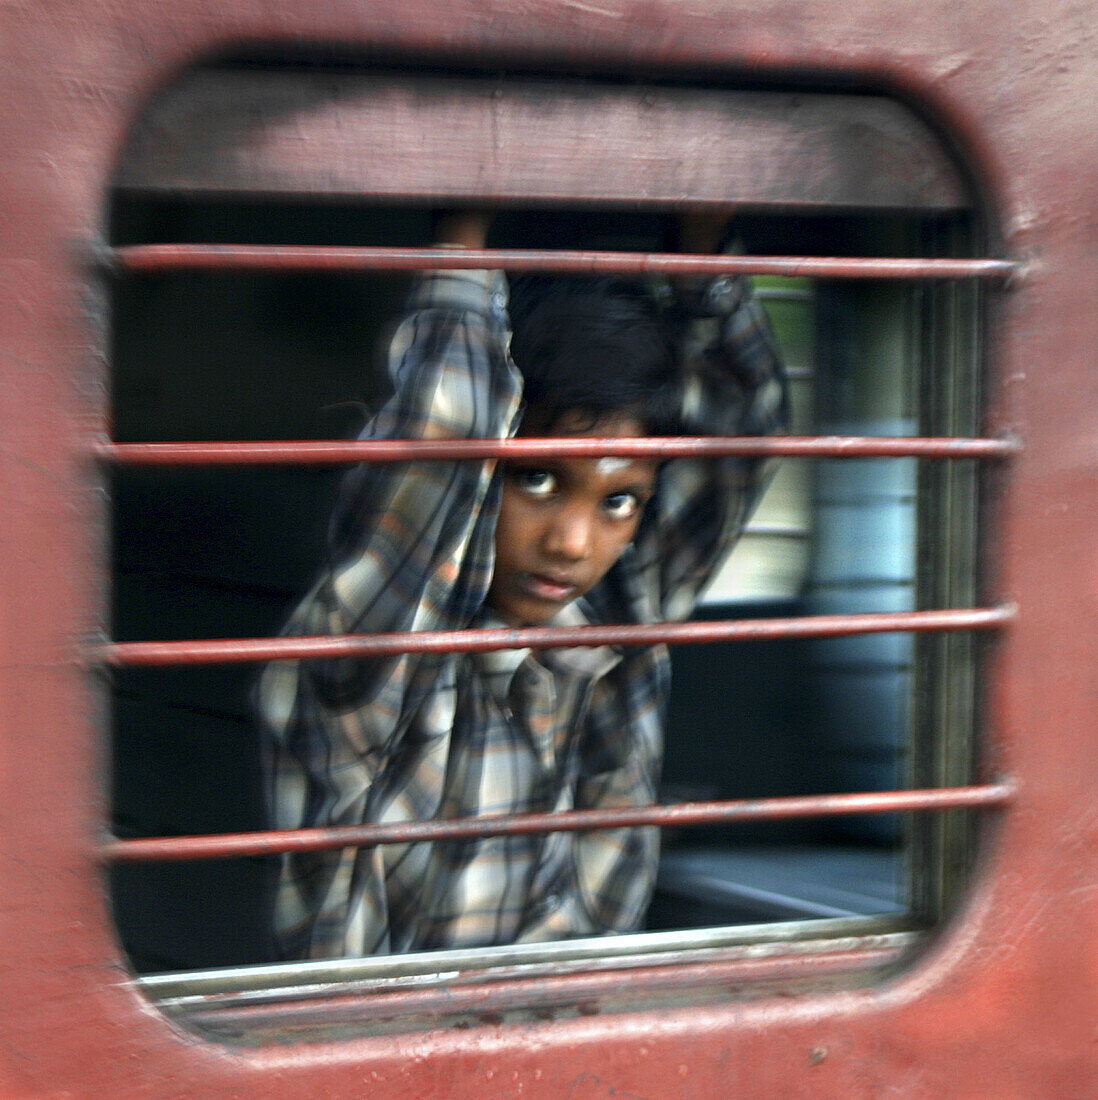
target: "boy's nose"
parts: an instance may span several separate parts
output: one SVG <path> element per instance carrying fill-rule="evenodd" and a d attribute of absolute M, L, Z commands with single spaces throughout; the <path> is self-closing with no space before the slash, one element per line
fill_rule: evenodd
<path fill-rule="evenodd" d="M 593 519 L 585 508 L 561 509 L 554 518 L 547 531 L 544 546 L 548 554 L 572 561 L 582 561 L 591 553 L 594 526 Z"/>

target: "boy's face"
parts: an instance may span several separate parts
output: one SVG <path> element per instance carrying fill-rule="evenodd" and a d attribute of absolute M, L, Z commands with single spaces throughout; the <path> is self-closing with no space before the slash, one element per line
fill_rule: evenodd
<path fill-rule="evenodd" d="M 510 626 L 536 626 L 548 622 L 565 605 L 587 592 L 605 575 L 634 536 L 644 505 L 653 492 L 657 464 L 654 459 L 601 458 L 515 461 L 504 466 L 502 497 L 495 539 L 496 563 L 487 601 Z M 595 437 L 638 437 L 645 433 L 637 418 L 624 414 L 601 420 L 592 429 L 580 415 L 566 414 L 546 434 Z"/>

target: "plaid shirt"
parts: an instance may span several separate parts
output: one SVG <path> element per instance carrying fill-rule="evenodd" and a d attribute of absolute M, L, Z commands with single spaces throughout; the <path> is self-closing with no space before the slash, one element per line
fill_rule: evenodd
<path fill-rule="evenodd" d="M 272 826 L 277 829 L 644 805 L 656 802 L 670 664 L 665 645 L 643 648 L 588 648 L 271 663 L 261 673 L 257 700 L 264 729 Z M 651 898 L 659 850 L 656 828 L 627 829 L 382 846 L 285 856 L 275 903 L 275 935 L 284 958 L 316 958 L 545 940 L 637 929 Z M 330 560 L 289 620 L 284 633 L 300 635 L 429 630 L 501 625 L 484 605 L 492 571 L 500 482 L 492 461 L 362 465 L 347 474 L 332 523 Z M 509 437 L 518 426 L 522 381 L 508 354 L 506 283 L 500 272 L 431 274 L 420 281 L 388 351 L 394 395 L 363 430 L 364 438 Z M 634 542 L 597 587 L 559 612 L 553 624 L 652 622 L 685 616 L 739 533 L 758 488 L 760 463 L 731 459 L 705 462 L 677 460 L 664 465 Z M 783 372 L 761 309 L 741 278 L 697 285 L 682 330 L 694 380 L 685 387 L 684 423 L 692 430 L 751 434 L 781 429 L 786 406 Z"/>

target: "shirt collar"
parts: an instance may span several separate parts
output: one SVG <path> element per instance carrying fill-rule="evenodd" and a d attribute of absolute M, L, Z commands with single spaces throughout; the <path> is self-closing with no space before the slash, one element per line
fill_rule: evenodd
<path fill-rule="evenodd" d="M 576 678 L 599 679 L 622 660 L 622 651 L 616 647 L 604 645 L 592 647 L 575 647 L 548 649 L 535 652 L 528 648 L 491 651 L 472 655 L 478 666 L 505 695 L 516 671 L 527 658 L 558 674 Z M 567 627 L 592 625 L 590 611 L 582 598 L 566 605 L 545 625 Z M 508 624 L 504 622 L 489 609 L 484 609 L 478 619 L 477 626 L 485 628 L 506 628 Z"/>
<path fill-rule="evenodd" d="M 622 660 L 622 652 L 618 648 L 604 645 L 592 647 L 574 647 L 544 650 L 535 655 L 535 659 L 550 669 L 572 676 L 596 679 L 604 675 Z M 566 627 L 592 625 L 590 610 L 584 600 L 576 600 L 562 608 L 547 625 Z"/>

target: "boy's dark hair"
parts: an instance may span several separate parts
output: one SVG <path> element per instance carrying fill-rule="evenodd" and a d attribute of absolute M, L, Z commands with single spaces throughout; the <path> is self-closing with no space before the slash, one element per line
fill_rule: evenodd
<path fill-rule="evenodd" d="M 577 412 L 593 427 L 611 415 L 624 413 L 636 416 L 650 435 L 673 431 L 673 414 L 678 405 L 677 371 L 670 331 L 654 300 L 641 285 L 619 279 L 572 277 L 516 276 L 511 279 L 512 356 L 524 379 L 524 395 L 528 408 L 527 416 L 541 433 L 551 431 L 566 413 Z"/>

